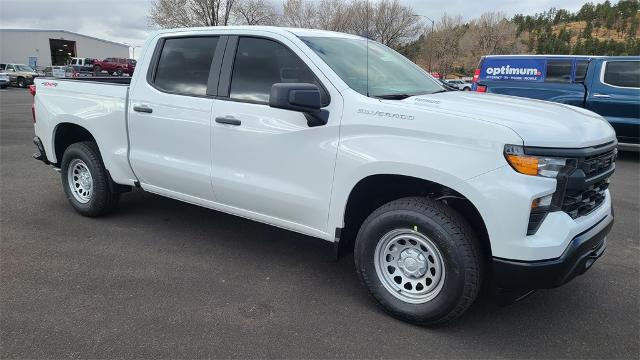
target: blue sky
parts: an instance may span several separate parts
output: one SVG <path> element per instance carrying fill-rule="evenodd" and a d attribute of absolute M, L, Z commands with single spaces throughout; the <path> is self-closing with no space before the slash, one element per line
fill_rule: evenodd
<path fill-rule="evenodd" d="M 114 41 L 123 42 L 140 46 L 152 28 L 148 24 L 147 15 L 151 0 L 112 0 L 104 1 L 82 0 L 0 0 L 0 28 L 41 28 L 69 30 Z M 486 11 L 501 11 L 510 16 L 517 13 L 533 14 L 553 7 L 578 10 L 587 1 L 581 0 L 485 0 L 481 1 L 467 0 L 400 0 L 403 4 L 412 6 L 417 14 L 427 16 L 436 20 L 446 13 L 450 15 L 462 15 L 466 20 L 475 17 Z M 281 0 L 271 0 L 275 4 L 280 4 Z"/>

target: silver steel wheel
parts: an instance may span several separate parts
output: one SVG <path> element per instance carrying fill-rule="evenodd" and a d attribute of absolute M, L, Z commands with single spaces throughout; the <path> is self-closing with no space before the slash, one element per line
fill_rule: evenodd
<path fill-rule="evenodd" d="M 75 199 L 81 203 L 86 203 L 90 201 L 93 188 L 93 179 L 88 167 L 81 159 L 73 159 L 69 165 L 67 175 L 69 187 Z"/>
<path fill-rule="evenodd" d="M 445 271 L 443 259 L 436 245 L 428 238 L 419 232 L 409 229 L 396 229 L 384 235 L 375 248 L 374 261 L 376 272 L 384 287 L 395 297 L 405 302 L 416 304 L 428 302 L 437 296 L 442 289 L 445 278 Z"/>

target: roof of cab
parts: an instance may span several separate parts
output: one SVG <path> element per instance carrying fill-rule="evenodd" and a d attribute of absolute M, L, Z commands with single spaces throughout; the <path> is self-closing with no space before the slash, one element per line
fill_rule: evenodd
<path fill-rule="evenodd" d="M 293 28 L 270 26 L 243 26 L 218 26 L 204 27 L 182 28 L 163 29 L 157 32 L 163 34 L 178 32 L 189 32 L 191 31 L 196 32 L 221 30 L 266 31 L 285 35 L 290 34 L 300 37 L 337 37 L 359 39 L 365 39 L 365 38 L 355 35 L 338 32 L 322 30 L 298 28 Z"/>

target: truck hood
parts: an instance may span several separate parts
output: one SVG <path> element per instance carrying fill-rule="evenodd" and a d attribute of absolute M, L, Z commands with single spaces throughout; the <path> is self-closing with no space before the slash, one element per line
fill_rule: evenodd
<path fill-rule="evenodd" d="M 400 101 L 382 100 L 386 103 L 393 103 L 414 109 L 431 109 L 460 115 L 505 126 L 517 133 L 523 140 L 525 146 L 580 148 L 603 144 L 615 140 L 615 132 L 609 123 L 601 116 L 585 109 L 563 104 L 511 96 L 469 92 L 452 91 L 441 93 L 411 97 Z"/>

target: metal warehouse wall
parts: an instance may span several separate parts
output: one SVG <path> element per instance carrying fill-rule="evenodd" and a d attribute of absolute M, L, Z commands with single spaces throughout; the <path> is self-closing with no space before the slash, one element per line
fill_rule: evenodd
<path fill-rule="evenodd" d="M 20 30 L 0 29 L 0 63 L 16 63 L 29 64 L 29 56 L 36 56 L 38 68 L 51 65 L 51 56 L 49 39 L 58 39 L 75 41 L 77 56 L 102 59 L 109 57 L 129 58 L 129 47 L 126 45 L 98 39 L 63 31 L 47 30 Z"/>

